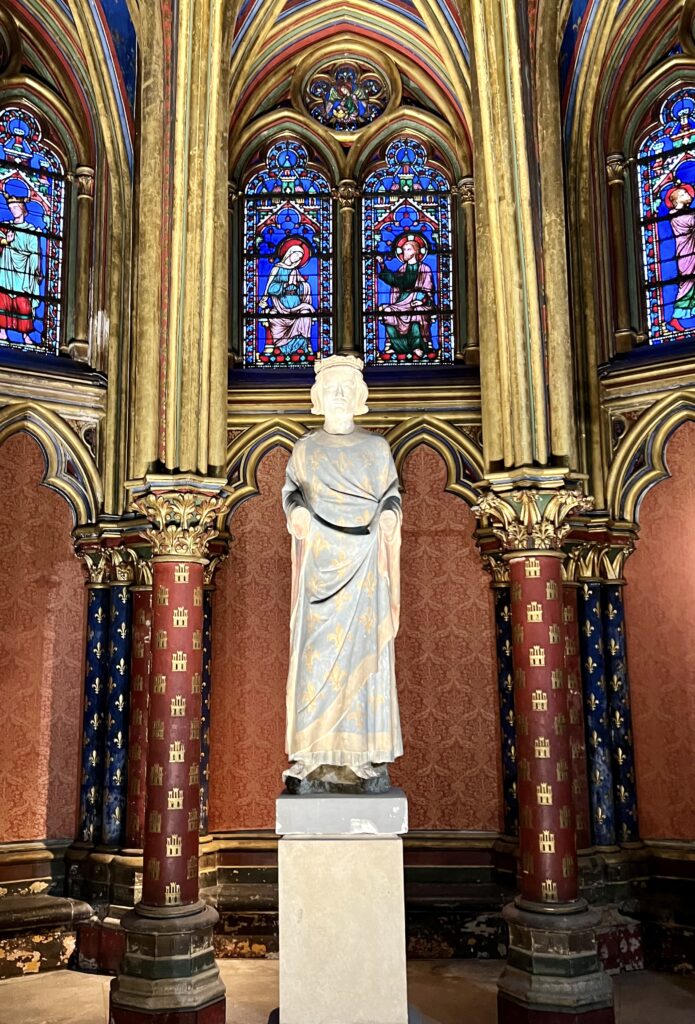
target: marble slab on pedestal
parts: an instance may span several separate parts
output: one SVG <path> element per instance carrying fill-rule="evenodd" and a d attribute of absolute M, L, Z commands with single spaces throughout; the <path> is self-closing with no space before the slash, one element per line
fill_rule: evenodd
<path fill-rule="evenodd" d="M 382 794 L 343 794 L 325 793 L 298 795 L 283 794 L 276 800 L 276 833 L 283 836 L 296 835 L 338 835 L 345 836 L 368 835 L 402 835 L 408 831 L 408 814 L 407 799 L 402 789 L 393 788 Z"/>
<path fill-rule="evenodd" d="M 407 800 L 400 789 L 385 794 L 351 795 L 322 794 L 280 797 L 277 802 L 277 830 L 282 837 L 278 845 L 280 970 L 280 1024 L 408 1024 L 406 969 L 405 914 L 402 835 L 407 829 Z"/>

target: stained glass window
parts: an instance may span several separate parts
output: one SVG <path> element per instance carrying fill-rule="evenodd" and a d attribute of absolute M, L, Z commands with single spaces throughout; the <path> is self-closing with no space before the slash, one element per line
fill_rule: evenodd
<path fill-rule="evenodd" d="M 643 272 L 645 284 L 648 333 L 651 344 L 695 339 L 695 90 L 679 89 L 661 106 L 659 127 L 647 136 L 638 152 L 637 167 L 641 220 Z"/>
<path fill-rule="evenodd" d="M 367 364 L 398 365 L 453 362 L 453 313 L 451 227 L 451 186 L 443 170 L 430 159 L 426 145 L 415 139 L 403 136 L 391 142 L 386 149 L 383 162 L 366 179 L 363 189 L 362 222 L 362 276 L 364 321 L 364 355 Z"/>
<path fill-rule="evenodd" d="M 38 119 L 18 106 L 0 110 L 0 346 L 57 354 L 61 329 L 61 316 L 65 187 L 64 168 L 57 156 L 46 143 Z"/>
<path fill-rule="evenodd" d="M 304 103 L 311 116 L 321 124 L 339 133 L 346 134 L 356 131 L 372 122 L 386 110 L 390 97 L 389 85 L 384 74 L 370 61 L 356 57 L 346 57 L 339 60 L 332 59 L 317 67 L 305 83 L 303 97 Z"/>
<path fill-rule="evenodd" d="M 244 247 L 244 333 L 245 365 L 250 366 L 302 367 L 332 353 L 332 238 L 333 234 L 331 190 L 327 179 L 314 165 L 305 146 L 294 139 L 282 139 L 269 148 L 262 168 L 250 178 L 245 188 Z"/>

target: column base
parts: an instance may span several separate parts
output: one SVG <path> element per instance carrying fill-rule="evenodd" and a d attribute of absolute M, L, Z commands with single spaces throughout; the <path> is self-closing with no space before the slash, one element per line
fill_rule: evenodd
<path fill-rule="evenodd" d="M 567 914 L 557 913 L 535 913 L 512 904 L 504 908 L 503 915 L 509 926 L 510 938 L 508 962 L 498 982 L 498 1024 L 614 1024 L 612 980 L 601 969 L 597 953 L 596 930 L 601 922 L 601 915 L 590 909 Z"/>
<path fill-rule="evenodd" d="M 126 936 L 126 950 L 118 977 L 111 982 L 110 1024 L 224 1024 L 226 1016 L 225 989 L 215 962 L 212 938 L 213 928 L 218 919 L 217 911 L 200 903 L 187 915 L 185 908 L 177 907 L 178 915 L 174 916 L 171 907 L 163 908 L 159 917 L 155 908 L 139 906 L 124 916 L 122 923 Z"/>

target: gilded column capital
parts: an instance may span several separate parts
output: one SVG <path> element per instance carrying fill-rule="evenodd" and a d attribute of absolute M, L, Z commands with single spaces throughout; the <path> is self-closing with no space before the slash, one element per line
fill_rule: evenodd
<path fill-rule="evenodd" d="M 140 494 L 135 493 L 132 506 L 151 522 L 147 532 L 147 538 L 152 545 L 153 556 L 175 556 L 191 559 L 205 559 L 207 555 L 207 545 L 219 534 L 215 524 L 223 506 L 220 494 L 223 481 L 208 482 L 200 486 L 182 482 L 180 490 L 172 488 L 173 479 L 161 483 L 148 481 Z"/>
<path fill-rule="evenodd" d="M 460 203 L 462 207 L 475 204 L 475 186 L 473 176 L 468 176 L 461 179 L 454 188 L 454 192 L 458 195 Z"/>
<path fill-rule="evenodd" d="M 110 583 L 112 568 L 111 550 L 103 547 L 78 547 L 77 554 L 81 558 L 86 571 L 88 584 L 97 585 L 102 585 Z"/>
<path fill-rule="evenodd" d="M 499 541 L 506 552 L 521 551 L 560 551 L 571 526 L 567 518 L 585 511 L 591 507 L 592 499 L 584 495 L 579 488 L 564 487 L 545 490 L 535 487 L 526 487 L 500 493 L 492 489 L 483 494 L 473 510 L 483 526 L 488 526 Z"/>
<path fill-rule="evenodd" d="M 135 575 L 135 564 L 137 556 L 135 551 L 127 547 L 114 547 L 111 551 L 111 555 L 113 568 L 112 575 L 112 582 L 126 585 L 132 583 Z"/>
<path fill-rule="evenodd" d="M 235 181 L 230 180 L 227 184 L 228 208 L 231 213 L 233 213 L 237 202 L 242 194 L 240 189 Z"/>
<path fill-rule="evenodd" d="M 145 555 L 141 552 L 133 552 L 134 557 L 133 566 L 134 573 L 133 580 L 134 584 L 138 587 L 152 587 L 152 567 L 149 555 Z"/>
<path fill-rule="evenodd" d="M 634 551 L 635 545 L 633 538 L 619 544 L 605 543 L 581 543 L 574 546 L 568 555 L 568 563 L 571 558 L 574 568 L 574 580 L 600 580 L 608 582 L 622 582 L 625 563 L 630 554 Z"/>
<path fill-rule="evenodd" d="M 93 168 L 86 166 L 79 166 L 75 168 L 74 177 L 78 200 L 83 199 L 93 200 L 94 196 L 95 172 Z"/>
<path fill-rule="evenodd" d="M 510 581 L 509 564 L 501 557 L 501 553 L 495 553 L 485 552 L 481 554 L 484 569 L 491 574 L 493 587 L 497 587 L 508 586 Z"/>
<path fill-rule="evenodd" d="M 624 183 L 628 165 L 628 161 L 622 153 L 614 153 L 607 156 L 606 166 L 608 186 L 622 186 Z"/>
<path fill-rule="evenodd" d="M 351 179 L 344 179 L 339 182 L 337 187 L 334 191 L 340 210 L 354 210 L 355 202 L 360 193 L 356 182 Z"/>
<path fill-rule="evenodd" d="M 214 577 L 217 570 L 228 557 L 228 552 L 217 552 L 209 556 L 207 563 L 204 568 L 204 573 L 203 577 L 205 587 L 212 587 L 214 584 Z"/>

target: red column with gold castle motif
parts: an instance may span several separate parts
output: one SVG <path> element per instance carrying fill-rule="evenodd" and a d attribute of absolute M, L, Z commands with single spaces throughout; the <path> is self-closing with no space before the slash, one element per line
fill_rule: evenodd
<path fill-rule="evenodd" d="M 563 613 L 566 681 L 569 723 L 568 728 L 570 745 L 572 790 L 577 846 L 578 850 L 586 849 L 591 841 L 589 826 L 590 820 L 586 748 L 581 680 L 581 661 L 580 652 L 577 597 L 578 583 L 566 580 L 563 586 Z"/>
<path fill-rule="evenodd" d="M 541 552 L 528 556 L 509 556 L 512 618 L 520 821 L 521 896 L 524 902 L 535 904 L 568 904 L 577 900 L 577 870 L 570 762 L 567 691 L 565 679 L 561 552 Z"/>
<path fill-rule="evenodd" d="M 181 560 L 174 556 L 158 556 L 153 559 L 153 621 L 152 676 L 149 715 L 149 740 L 143 886 L 143 905 L 158 907 L 194 904 L 198 898 L 198 844 L 203 605 L 203 560 Z"/>
<path fill-rule="evenodd" d="M 149 483 L 146 493 L 134 503 L 152 521 L 152 658 L 149 694 L 143 889 L 141 902 L 122 921 L 127 936 L 126 951 L 120 972 L 111 989 L 111 1024 L 133 1024 L 161 1020 L 164 1013 L 168 1024 L 223 1024 L 225 1017 L 225 993 L 214 959 L 212 932 L 218 914 L 199 899 L 198 864 L 199 786 L 203 611 L 203 572 L 208 541 L 216 535 L 214 527 L 220 481 L 206 488 L 203 482 L 183 482 L 179 491 L 173 489 L 171 477 Z"/>
<path fill-rule="evenodd" d="M 152 600 L 151 567 L 148 561 L 138 557 L 135 567 L 135 583 L 131 588 L 133 605 L 132 618 L 131 678 L 128 753 L 128 791 L 126 821 L 126 843 L 130 847 L 141 851 L 144 844 L 147 759 L 149 686 L 151 670 Z"/>
<path fill-rule="evenodd" d="M 509 958 L 498 984 L 498 1024 L 571 1024 L 581 1018 L 583 1024 L 613 1024 L 612 984 L 599 966 L 595 930 L 601 918 L 578 895 L 575 818 L 571 768 L 572 752 L 566 664 L 568 628 L 563 591 L 563 541 L 569 529 L 568 516 L 588 506 L 580 492 L 567 487 L 559 470 L 534 470 L 534 482 L 520 483 L 502 473 L 493 475 L 476 509 L 483 531 L 494 534 L 505 550 L 510 576 L 519 811 L 520 894 L 502 913 L 509 926 Z"/>

